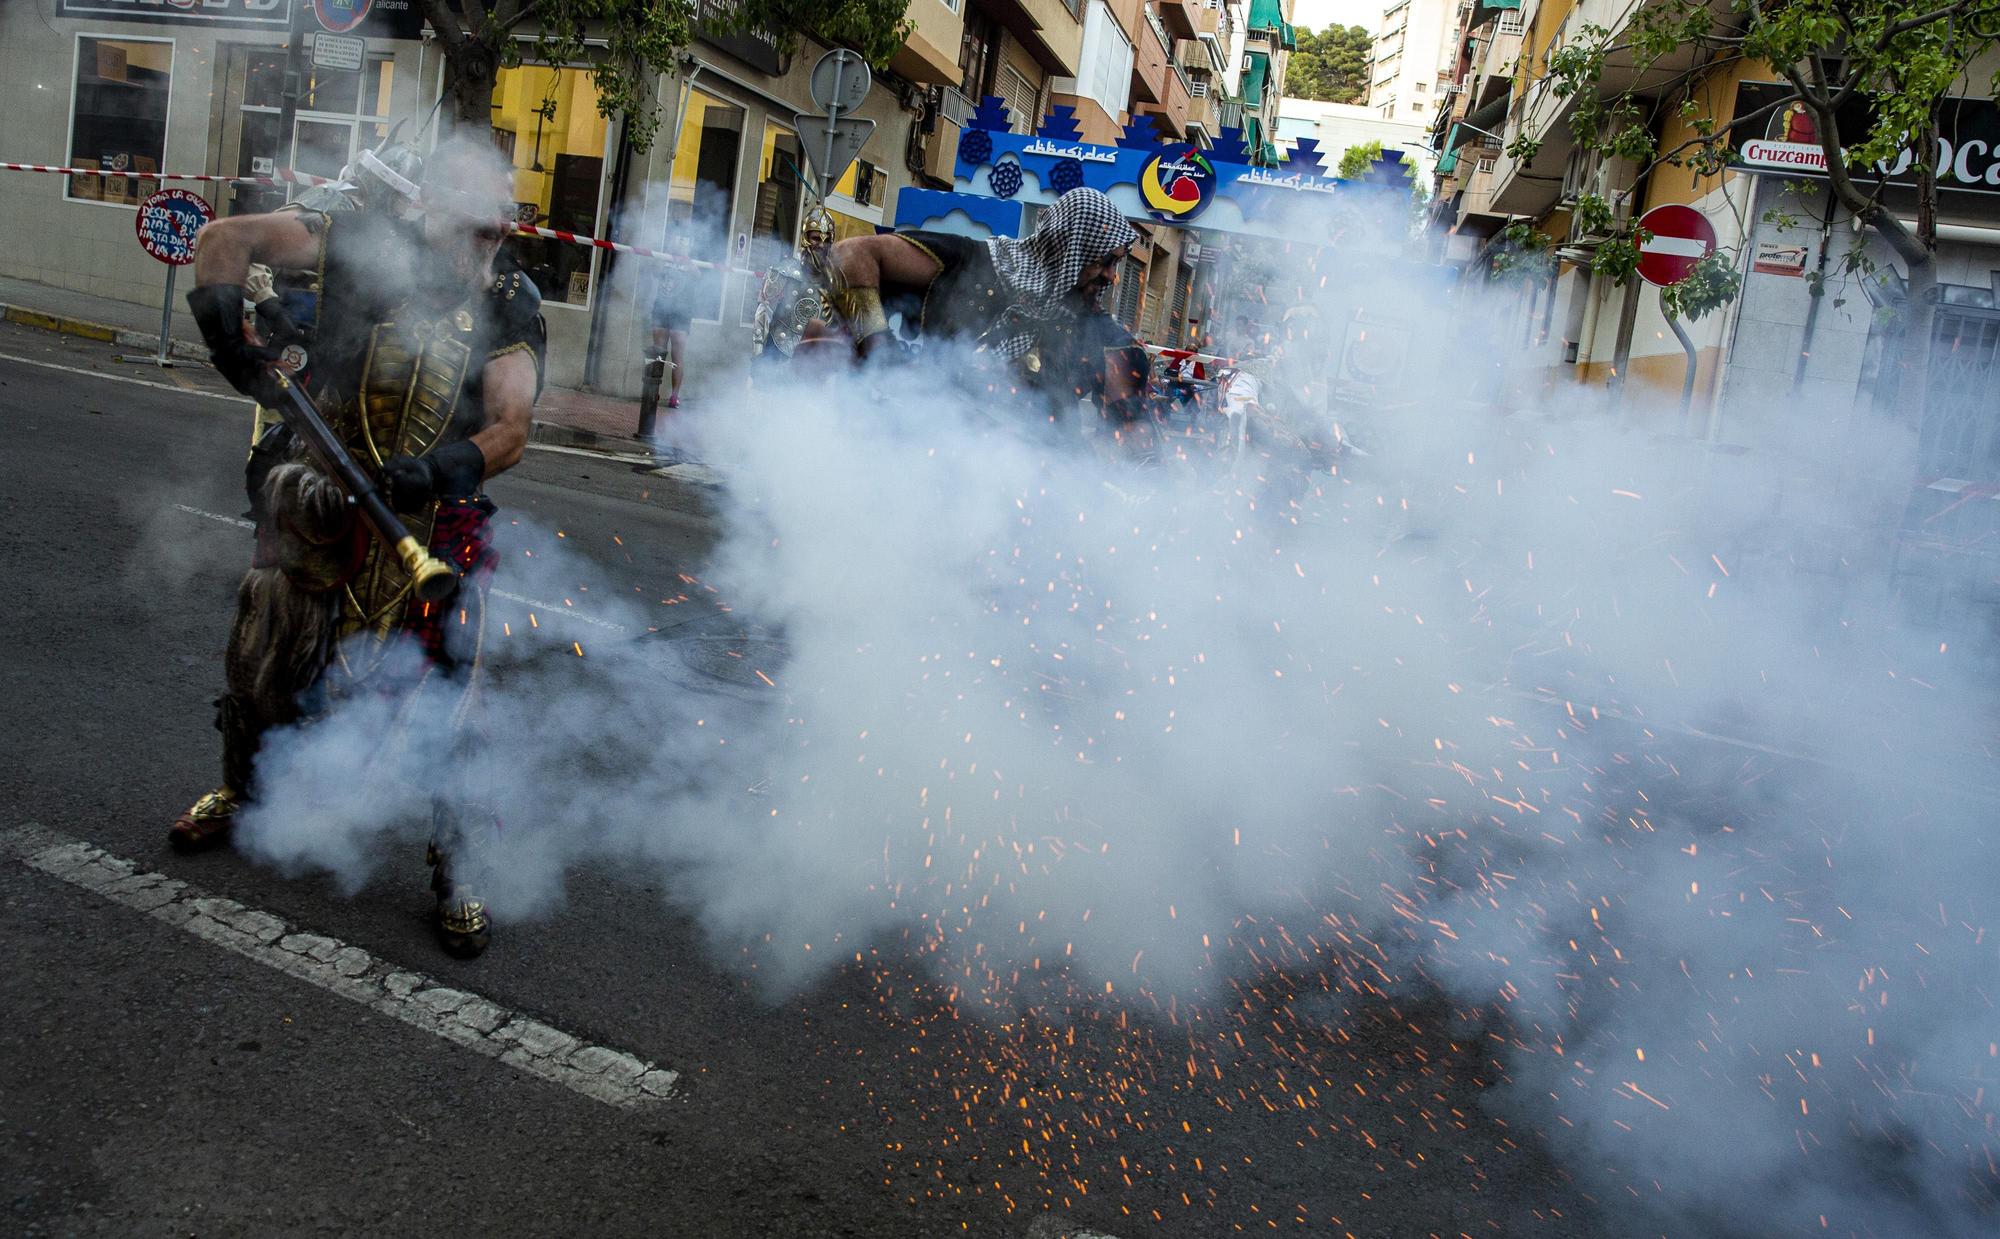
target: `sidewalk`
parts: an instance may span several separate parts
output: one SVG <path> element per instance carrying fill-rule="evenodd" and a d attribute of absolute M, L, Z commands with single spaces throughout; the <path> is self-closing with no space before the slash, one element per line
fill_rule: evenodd
<path fill-rule="evenodd" d="M 0 320 L 153 352 L 159 343 L 160 309 L 21 279 L 0 276 Z M 537 405 L 532 442 L 621 454 L 653 454 L 653 445 L 637 439 L 638 401 L 609 397 L 585 391 L 551 386 L 545 389 Z M 176 307 L 169 330 L 170 357 L 205 364 L 208 353 L 184 304 Z"/>

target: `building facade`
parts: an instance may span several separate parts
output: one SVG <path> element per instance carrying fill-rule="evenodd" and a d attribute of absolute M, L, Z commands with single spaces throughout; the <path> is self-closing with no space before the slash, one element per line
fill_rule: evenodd
<path fill-rule="evenodd" d="M 1371 50 L 1368 104 L 1386 120 L 1429 125 L 1441 105 L 1457 59 L 1456 32 L 1460 22 L 1458 0 L 1391 0 L 1377 27 Z"/>
<path fill-rule="evenodd" d="M 436 43 L 412 0 L 376 0 L 359 33 L 367 42 L 359 70 L 309 70 L 291 133 L 279 133 L 289 14 L 284 0 L 208 0 L 197 7 L 158 0 L 17 0 L 0 6 L 0 65 L 13 105 L 0 118 L 0 149 L 11 162 L 249 176 L 286 168 L 328 176 L 393 131 L 426 147 L 444 76 Z M 747 348 L 759 267 L 796 244 L 805 204 L 799 180 L 806 163 L 793 115 L 817 111 L 808 88 L 809 69 L 824 48 L 809 41 L 791 56 L 764 38 L 703 32 L 655 89 L 661 129 L 645 150 L 632 141 L 623 117 L 603 118 L 587 70 L 531 63 L 502 71 L 494 93 L 493 139 L 514 166 L 517 214 L 548 227 L 716 260 L 732 268 L 701 286 L 713 309 L 695 319 L 690 350 L 716 357 Z M 877 127 L 829 202 L 845 234 L 886 226 L 895 195 L 903 186 L 948 184 L 959 124 L 986 93 L 1016 102 L 1024 119 L 1041 116 L 1058 78 L 1075 78 L 1084 34 L 1081 13 L 1060 0 L 910 0 L 911 33 L 859 111 Z M 161 303 L 167 269 L 141 252 L 134 236 L 136 205 L 157 183 L 102 177 L 0 172 L 0 205 L 34 235 L 0 250 L 0 273 L 142 304 Z M 649 346 L 647 314 L 658 263 L 551 240 L 519 236 L 508 243 L 542 291 L 551 335 L 551 382 L 634 394 Z M 284 190 L 255 185 L 195 184 L 220 214 L 269 209 L 285 200 Z"/>

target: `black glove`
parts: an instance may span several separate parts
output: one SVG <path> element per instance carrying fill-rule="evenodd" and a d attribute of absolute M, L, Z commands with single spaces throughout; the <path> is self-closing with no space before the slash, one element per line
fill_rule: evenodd
<path fill-rule="evenodd" d="M 255 304 L 255 314 L 258 330 L 266 345 L 280 351 L 290 345 L 304 343 L 304 333 L 288 313 L 281 298 L 273 296 Z"/>
<path fill-rule="evenodd" d="M 460 440 L 420 457 L 404 455 L 391 458 L 382 465 L 383 487 L 391 507 L 402 513 L 416 513 L 432 500 L 443 497 L 465 497 L 476 493 L 485 473 L 485 459 L 480 449 L 471 440 Z"/>
<path fill-rule="evenodd" d="M 269 364 L 281 355 L 282 349 L 252 345 L 243 334 L 243 289 L 236 285 L 212 284 L 199 286 L 187 294 L 188 305 L 209 349 L 213 366 L 240 392 L 268 406 L 277 406 L 280 389 L 267 372 Z"/>

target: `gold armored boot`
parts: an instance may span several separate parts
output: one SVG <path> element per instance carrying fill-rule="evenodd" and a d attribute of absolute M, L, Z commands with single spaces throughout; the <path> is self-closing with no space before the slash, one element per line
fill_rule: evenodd
<path fill-rule="evenodd" d="M 178 817 L 169 830 L 169 843 L 175 850 L 185 853 L 201 851 L 227 841 L 237 814 L 245 804 L 243 793 L 224 785 L 204 795 Z"/>
<path fill-rule="evenodd" d="M 459 959 L 477 958 L 490 942 L 490 923 L 485 903 L 469 880 L 474 868 L 469 864 L 476 850 L 462 828 L 458 813 L 441 802 L 433 806 L 433 835 L 427 849 L 427 862 L 433 867 L 431 886 L 436 899 L 435 926 L 440 945 L 447 954 Z"/>

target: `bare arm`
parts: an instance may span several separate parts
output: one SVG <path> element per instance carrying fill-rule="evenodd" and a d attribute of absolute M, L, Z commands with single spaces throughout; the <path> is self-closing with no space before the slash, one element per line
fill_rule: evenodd
<path fill-rule="evenodd" d="M 833 253 L 850 288 L 879 289 L 885 281 L 919 286 L 928 284 L 942 271 L 940 264 L 923 250 L 894 234 L 881 234 L 838 241 L 833 248 Z"/>
<path fill-rule="evenodd" d="M 860 356 L 869 357 L 890 338 L 882 312 L 879 291 L 885 282 L 922 287 L 934 280 L 943 271 L 940 263 L 916 245 L 894 234 L 880 234 L 838 241 L 832 253 L 846 284 L 850 303 L 862 319 L 848 323 Z"/>
<path fill-rule="evenodd" d="M 485 362 L 482 378 L 487 424 L 470 441 L 480 449 L 485 461 L 484 477 L 490 478 L 514 466 L 523 456 L 529 437 L 537 388 L 536 370 L 532 354 L 525 349 L 517 349 Z"/>
<path fill-rule="evenodd" d="M 311 268 L 318 263 L 324 219 L 320 215 L 286 211 L 271 214 L 234 216 L 213 221 L 197 233 L 194 272 L 197 285 L 244 285 L 252 263 L 262 263 L 284 271 Z"/>

